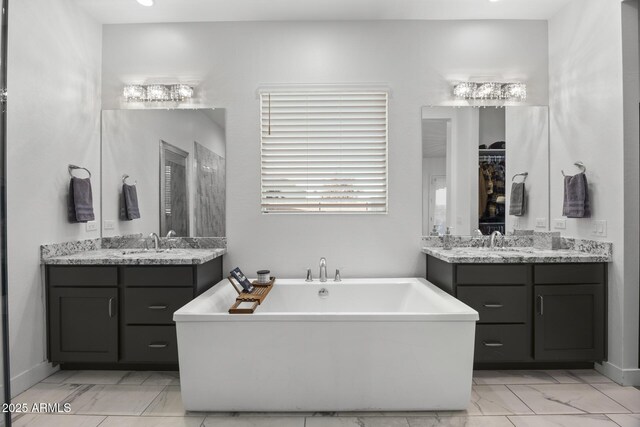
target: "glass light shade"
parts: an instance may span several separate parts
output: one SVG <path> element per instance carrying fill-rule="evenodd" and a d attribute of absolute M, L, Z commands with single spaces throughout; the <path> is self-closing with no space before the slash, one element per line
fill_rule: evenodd
<path fill-rule="evenodd" d="M 169 95 L 169 91 L 167 87 L 163 85 L 148 85 L 147 88 L 147 101 L 165 101 L 170 99 Z"/>
<path fill-rule="evenodd" d="M 475 93 L 475 98 L 484 99 L 502 99 L 502 84 L 493 82 L 489 82 L 487 83 L 483 83 L 479 85 Z"/>
<path fill-rule="evenodd" d="M 171 91 L 172 95 L 172 99 L 181 101 L 187 99 L 191 98 L 193 95 L 193 88 L 187 85 L 183 84 L 172 85 Z"/>
<path fill-rule="evenodd" d="M 127 101 L 143 101 L 146 96 L 146 91 L 144 86 L 138 85 L 126 85 L 123 91 L 123 95 Z"/>
<path fill-rule="evenodd" d="M 475 83 L 469 82 L 458 83 L 454 88 L 454 95 L 459 98 L 466 99 L 470 99 L 474 96 L 477 86 Z"/>
<path fill-rule="evenodd" d="M 526 84 L 522 83 L 509 83 L 504 85 L 503 90 L 503 95 L 505 99 L 511 100 L 522 101 L 526 100 L 527 96 L 527 89 Z"/>

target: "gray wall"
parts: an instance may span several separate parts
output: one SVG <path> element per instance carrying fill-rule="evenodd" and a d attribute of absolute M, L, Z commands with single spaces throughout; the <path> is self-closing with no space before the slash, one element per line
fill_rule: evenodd
<path fill-rule="evenodd" d="M 198 102 L 227 108 L 227 233 L 230 253 L 225 257 L 225 269 L 239 265 L 248 273 L 266 267 L 279 277 L 303 277 L 307 266 L 316 269 L 320 256 L 327 256 L 329 268 L 343 267 L 345 276 L 415 276 L 424 274 L 424 257 L 420 252 L 422 204 L 421 106 L 451 101 L 449 81 L 477 76 L 498 75 L 508 79 L 524 80 L 529 84 L 531 104 L 547 104 L 547 24 L 543 21 L 392 21 L 388 22 L 278 22 L 133 25 L 105 25 L 103 36 L 103 108 L 118 108 L 123 83 L 135 79 L 171 76 L 201 80 Z M 266 215 L 260 213 L 260 156 L 259 103 L 255 92 L 261 85 L 284 83 L 308 84 L 327 83 L 384 84 L 391 89 L 389 116 L 389 213 L 385 215 Z"/>
<path fill-rule="evenodd" d="M 592 219 L 567 219 L 565 235 L 614 242 L 614 262 L 609 266 L 608 362 L 601 368 L 618 381 L 640 383 L 640 372 L 638 368 L 638 292 L 637 217 L 629 216 L 632 210 L 637 216 L 637 170 L 638 166 L 637 139 L 635 143 L 635 154 L 625 158 L 625 135 L 624 131 L 621 2 L 615 1 L 586 0 L 572 2 L 549 21 L 550 149 L 551 218 L 561 218 L 562 212 L 563 191 L 561 169 L 571 174 L 578 172 L 573 163 L 579 160 L 586 165 L 591 197 Z M 593 236 L 593 220 L 606 220 L 608 225 L 607 237 Z M 635 246 L 635 251 L 626 253 L 627 244 Z"/>
<path fill-rule="evenodd" d="M 9 310 L 12 392 L 16 394 L 45 377 L 52 369 L 45 361 L 45 312 L 44 291 L 39 263 L 39 248 L 41 244 L 100 237 L 100 230 L 87 232 L 84 224 L 71 224 L 67 222 L 66 200 L 69 177 L 66 166 L 70 163 L 85 166 L 93 172 L 92 184 L 96 219 L 100 223 L 100 132 L 101 26 L 79 10 L 72 0 L 22 0 L 12 2 L 9 15 L 8 84 L 11 93 L 8 110 L 8 186 Z"/>

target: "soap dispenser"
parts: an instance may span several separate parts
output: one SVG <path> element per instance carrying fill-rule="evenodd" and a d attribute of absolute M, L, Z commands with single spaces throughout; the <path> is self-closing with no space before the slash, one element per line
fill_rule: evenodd
<path fill-rule="evenodd" d="M 432 236 L 439 236 L 438 230 L 436 225 L 434 225 L 432 230 L 429 235 Z"/>
<path fill-rule="evenodd" d="M 451 227 L 447 227 L 446 230 L 445 234 L 442 236 L 443 240 L 443 249 L 447 250 L 451 250 L 452 248 L 452 242 Z"/>

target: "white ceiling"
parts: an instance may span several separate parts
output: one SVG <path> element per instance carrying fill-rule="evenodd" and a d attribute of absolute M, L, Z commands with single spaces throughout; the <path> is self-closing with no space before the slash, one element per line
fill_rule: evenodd
<path fill-rule="evenodd" d="M 298 21 L 321 20 L 419 20 L 490 19 L 547 19 L 572 0 L 501 0 L 494 2 L 487 0 L 155 0 L 155 5 L 151 7 L 140 6 L 135 0 L 74 0 L 100 22 L 109 24 L 126 23 L 197 22 L 236 21 Z"/>

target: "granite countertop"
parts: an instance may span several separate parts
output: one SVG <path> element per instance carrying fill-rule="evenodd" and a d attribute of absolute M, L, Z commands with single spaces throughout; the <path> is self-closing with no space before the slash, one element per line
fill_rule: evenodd
<path fill-rule="evenodd" d="M 42 260 L 44 264 L 53 265 L 194 265 L 203 264 L 213 259 L 220 257 L 226 253 L 226 248 L 197 249 L 185 248 L 175 248 L 171 249 L 152 250 L 136 249 L 101 249 L 81 251 L 66 255 L 47 258 Z"/>
<path fill-rule="evenodd" d="M 465 247 L 455 247 L 449 250 L 446 250 L 440 247 L 423 247 L 422 252 L 449 263 L 578 263 L 601 262 L 612 262 L 610 255 L 592 253 L 574 250 L 562 249 L 558 250 L 538 249 L 531 247 L 515 247 L 496 249 L 492 250 L 487 248 Z"/>

